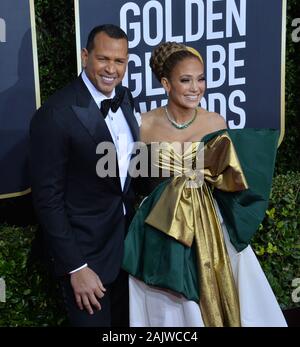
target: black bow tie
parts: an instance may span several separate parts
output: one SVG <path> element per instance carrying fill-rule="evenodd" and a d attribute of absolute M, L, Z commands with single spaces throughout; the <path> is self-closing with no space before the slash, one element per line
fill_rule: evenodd
<path fill-rule="evenodd" d="M 114 112 L 116 112 L 120 106 L 123 100 L 124 95 L 124 91 L 117 93 L 113 99 L 104 99 L 101 103 L 101 108 L 100 106 L 101 114 L 102 112 L 104 118 L 106 117 L 110 109 Z"/>

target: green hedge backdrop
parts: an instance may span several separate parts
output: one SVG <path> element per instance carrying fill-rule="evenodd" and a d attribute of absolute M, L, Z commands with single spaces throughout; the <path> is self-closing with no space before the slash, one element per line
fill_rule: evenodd
<path fill-rule="evenodd" d="M 288 0 L 286 59 L 286 130 L 284 140 L 279 149 L 270 203 L 265 219 L 255 237 L 252 244 L 282 308 L 300 307 L 300 303 L 292 301 L 292 280 L 300 277 L 300 211 L 299 207 L 300 167 L 300 66 L 300 43 L 292 42 L 292 19 L 300 17 L 300 2 L 296 0 Z M 31 195 L 7 200 L 0 200 L 0 277 L 4 278 L 6 283 L 6 303 L 0 303 L 0 326 L 54 326 L 66 324 L 65 315 L 56 287 L 50 279 L 45 267 L 32 256 L 31 250 L 36 228 L 36 221 L 31 202 Z M 38 48 L 42 102 L 56 90 L 77 76 L 73 0 L 35 0 Z"/>

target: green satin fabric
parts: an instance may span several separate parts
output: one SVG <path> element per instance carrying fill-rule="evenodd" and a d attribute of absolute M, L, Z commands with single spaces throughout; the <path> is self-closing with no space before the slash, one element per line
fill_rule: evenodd
<path fill-rule="evenodd" d="M 249 188 L 245 191 L 229 193 L 216 189 L 214 190 L 213 194 L 218 203 L 220 210 L 228 231 L 231 242 L 237 251 L 239 252 L 248 246 L 254 234 L 257 230 L 264 217 L 268 204 L 272 183 L 279 136 L 279 131 L 272 129 L 244 129 L 232 130 L 228 129 L 227 131 L 233 143 Z M 206 142 L 220 132 L 207 135 L 203 140 Z"/>
<path fill-rule="evenodd" d="M 199 301 L 197 266 L 197 261 L 195 249 L 195 244 L 191 247 L 187 247 L 173 238 L 152 227 L 144 222 L 146 218 L 160 197 L 165 188 L 169 184 L 169 179 L 162 183 L 151 193 L 138 210 L 130 226 L 125 242 L 125 246 L 123 264 L 123 268 L 132 275 L 150 285 L 170 289 L 184 295 L 190 300 Z"/>

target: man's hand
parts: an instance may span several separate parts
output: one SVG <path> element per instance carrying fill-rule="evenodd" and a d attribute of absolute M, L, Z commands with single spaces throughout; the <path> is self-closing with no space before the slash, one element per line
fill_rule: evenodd
<path fill-rule="evenodd" d="M 101 310 L 101 306 L 97 298 L 101 299 L 104 295 L 105 289 L 100 279 L 96 273 L 88 267 L 82 269 L 71 274 L 71 283 L 74 293 L 77 304 L 80 310 L 86 309 L 89 314 L 93 314 L 92 306 L 94 306 L 97 310 Z"/>

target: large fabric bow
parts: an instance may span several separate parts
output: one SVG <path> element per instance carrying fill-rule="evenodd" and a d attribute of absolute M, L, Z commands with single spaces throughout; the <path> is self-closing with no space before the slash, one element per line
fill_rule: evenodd
<path fill-rule="evenodd" d="M 239 301 L 221 227 L 212 193 L 212 189 L 216 188 L 228 192 L 242 191 L 248 188 L 246 180 L 244 176 L 237 156 L 229 135 L 225 132 L 208 142 L 204 147 L 204 168 L 202 168 L 204 179 L 202 185 L 197 184 L 195 188 L 190 184 L 191 180 L 195 180 L 202 174 L 186 175 L 179 164 L 189 159 L 184 157 L 197 157 L 198 143 L 194 143 L 189 153 L 184 152 L 180 161 L 176 152 L 170 148 L 169 154 L 173 160 L 166 160 L 168 155 L 158 155 L 158 167 L 170 170 L 174 176 L 145 220 L 146 223 L 174 238 L 189 248 L 194 241 L 196 246 L 201 313 L 206 326 L 240 326 Z"/>

